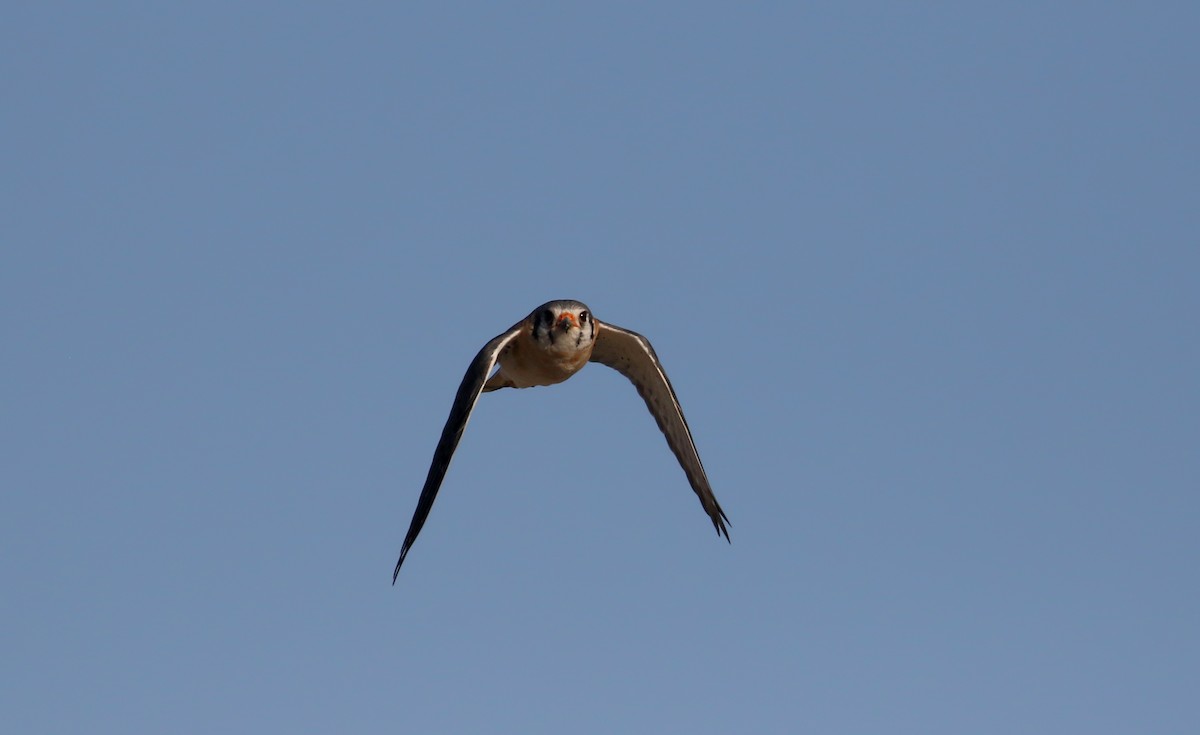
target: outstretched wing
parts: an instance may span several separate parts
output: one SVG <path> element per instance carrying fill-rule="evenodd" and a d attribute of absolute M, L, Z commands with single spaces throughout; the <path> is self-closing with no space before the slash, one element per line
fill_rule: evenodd
<path fill-rule="evenodd" d="M 394 584 L 407 554 L 425 523 L 446 473 L 452 457 L 486 381 L 504 348 L 518 336 L 526 323 L 521 322 L 487 343 L 473 359 L 459 387 L 435 451 L 429 471 L 394 570 L 393 580 Z"/>
<path fill-rule="evenodd" d="M 728 519 L 715 498 L 674 390 L 649 341 L 640 334 L 606 323 L 599 323 L 591 359 L 616 370 L 631 381 L 646 404 L 683 469 L 692 487 L 717 531 L 729 540 L 727 527 Z"/>

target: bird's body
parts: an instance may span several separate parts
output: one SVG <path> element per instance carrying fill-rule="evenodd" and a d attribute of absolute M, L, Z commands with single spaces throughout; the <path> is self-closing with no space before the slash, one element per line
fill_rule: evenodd
<path fill-rule="evenodd" d="M 498 356 L 499 371 L 485 384 L 484 393 L 503 387 L 520 388 L 551 385 L 564 381 L 580 370 L 589 360 L 593 351 L 595 322 L 590 316 L 585 317 L 583 328 L 572 330 L 578 326 L 579 317 L 573 314 L 569 317 L 546 317 L 554 311 L 544 307 L 541 312 L 536 312 L 519 324 L 521 328 L 516 337 L 503 348 Z M 544 318 L 560 318 L 563 320 L 542 326 Z M 580 311 L 585 315 L 590 314 L 584 306 Z"/>
<path fill-rule="evenodd" d="M 556 300 L 542 305 L 508 330 L 489 341 L 475 357 L 461 383 L 437 447 L 393 576 L 394 583 L 406 556 L 426 520 L 454 452 L 480 394 L 507 387 L 520 388 L 551 385 L 565 381 L 590 361 L 603 363 L 626 376 L 642 396 L 717 531 L 728 539 L 727 518 L 715 499 L 673 389 L 651 345 L 642 335 L 596 320 L 584 304 L 571 300 Z M 489 379 L 488 375 L 498 364 L 499 368 Z"/>

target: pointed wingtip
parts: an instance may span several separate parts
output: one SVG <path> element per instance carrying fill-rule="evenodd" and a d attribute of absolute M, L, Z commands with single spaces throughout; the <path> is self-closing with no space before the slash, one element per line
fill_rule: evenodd
<path fill-rule="evenodd" d="M 717 529 L 718 535 L 722 535 L 726 538 L 727 542 L 731 544 L 731 539 L 727 527 L 732 525 L 724 511 L 718 505 L 717 510 L 718 516 L 713 518 L 713 522 Z"/>
<path fill-rule="evenodd" d="M 719 518 L 713 518 L 713 524 L 719 537 L 723 535 L 726 538 L 727 542 L 731 544 L 731 539 L 726 525 L 732 525 L 722 511 Z"/>
<path fill-rule="evenodd" d="M 394 586 L 408 550 L 406 546 L 402 551 L 394 569 L 392 584 Z"/>

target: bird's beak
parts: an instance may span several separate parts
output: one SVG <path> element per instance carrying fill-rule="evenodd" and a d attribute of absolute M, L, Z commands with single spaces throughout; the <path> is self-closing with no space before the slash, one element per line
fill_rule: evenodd
<path fill-rule="evenodd" d="M 563 312 L 558 319 L 558 326 L 565 330 L 569 329 L 572 326 L 577 326 L 577 320 L 574 314 L 567 312 Z"/>

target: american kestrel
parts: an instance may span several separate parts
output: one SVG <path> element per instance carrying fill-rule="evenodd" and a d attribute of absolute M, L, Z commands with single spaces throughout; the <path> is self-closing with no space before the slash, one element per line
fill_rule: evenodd
<path fill-rule="evenodd" d="M 480 394 L 503 388 L 522 388 L 551 385 L 565 381 L 591 360 L 615 369 L 631 381 L 647 405 L 719 535 L 729 540 L 726 516 L 714 496 L 673 387 L 649 341 L 640 334 L 597 320 L 583 303 L 572 300 L 554 300 L 541 305 L 514 326 L 489 341 L 473 359 L 459 387 L 437 446 L 393 575 L 394 584 L 406 556 L 426 521 L 456 448 Z M 489 374 L 498 363 L 500 368 L 489 379 Z"/>

